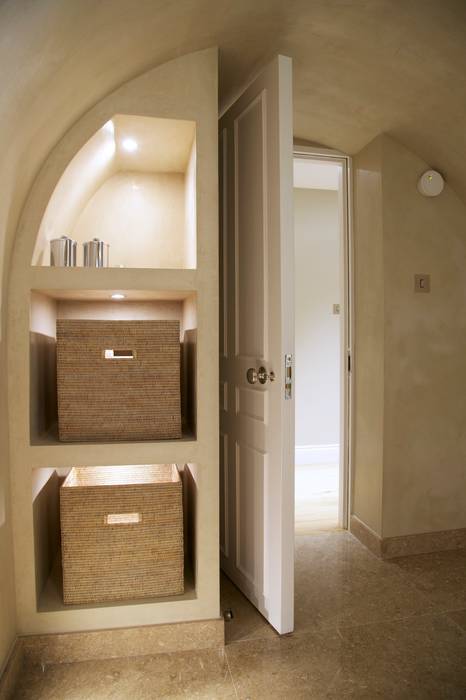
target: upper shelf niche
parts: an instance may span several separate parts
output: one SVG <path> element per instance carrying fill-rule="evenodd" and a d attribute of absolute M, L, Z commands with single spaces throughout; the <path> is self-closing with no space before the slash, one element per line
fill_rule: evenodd
<path fill-rule="evenodd" d="M 116 115 L 99 129 L 76 154 L 63 173 L 50 199 L 39 229 L 32 261 L 33 265 L 46 266 L 50 265 L 50 240 L 66 235 L 78 241 L 77 266 L 83 265 L 82 243 L 96 237 L 110 244 L 110 267 L 196 269 L 196 122 L 129 115 Z"/>

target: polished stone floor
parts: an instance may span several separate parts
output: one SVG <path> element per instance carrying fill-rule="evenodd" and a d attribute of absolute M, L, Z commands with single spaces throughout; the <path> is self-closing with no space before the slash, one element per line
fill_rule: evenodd
<path fill-rule="evenodd" d="M 142 700 L 155 698 L 250 699 L 340 699 L 441 700 L 466 698 L 466 550 L 416 556 L 381 562 L 347 532 L 335 531 L 296 537 L 296 632 L 280 638 L 227 578 L 222 581 L 222 606 L 233 611 L 233 619 L 226 623 L 226 651 L 197 651 L 118 660 L 64 664 L 32 669 L 23 676 L 15 698 L 25 700 Z"/>

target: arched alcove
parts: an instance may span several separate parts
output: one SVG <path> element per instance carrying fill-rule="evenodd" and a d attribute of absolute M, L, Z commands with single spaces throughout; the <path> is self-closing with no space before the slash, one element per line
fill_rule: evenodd
<path fill-rule="evenodd" d="M 77 265 L 83 265 L 83 243 L 97 237 L 110 245 L 110 267 L 122 267 L 183 269 L 196 267 L 196 129 L 194 121 L 118 114 L 102 125 L 77 152 L 66 167 L 53 191 L 40 224 L 32 258 L 32 265 L 50 265 L 50 241 L 66 235 L 77 241 Z"/>
<path fill-rule="evenodd" d="M 170 61 L 121 86 L 81 117 L 56 145 L 43 164 L 26 201 L 18 227 L 12 257 L 8 304 L 9 428 L 11 446 L 12 512 L 15 532 L 16 592 L 19 630 L 24 634 L 71 631 L 218 618 L 218 402 L 217 350 L 218 346 L 217 213 L 217 51 L 206 50 Z M 117 605 L 68 607 L 61 601 L 56 554 L 58 520 L 43 518 L 44 512 L 56 513 L 57 480 L 74 466 L 176 463 L 184 476 L 187 570 L 184 594 L 170 598 L 129 600 Z M 178 320 L 180 324 L 182 436 L 179 440 L 120 441 L 60 443 L 55 427 L 54 376 L 55 326 L 59 318 L 134 320 Z M 77 268 L 50 266 L 49 241 L 62 235 L 74 237 L 80 243 Z M 110 268 L 103 269 L 82 268 L 82 242 L 98 237 L 110 244 Z"/>

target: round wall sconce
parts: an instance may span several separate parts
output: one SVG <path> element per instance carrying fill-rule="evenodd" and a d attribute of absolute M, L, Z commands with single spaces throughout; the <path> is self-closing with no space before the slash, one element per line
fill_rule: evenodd
<path fill-rule="evenodd" d="M 417 189 L 423 196 L 432 197 L 438 196 L 444 190 L 444 178 L 438 171 L 432 170 L 426 170 L 420 178 L 417 185 Z"/>

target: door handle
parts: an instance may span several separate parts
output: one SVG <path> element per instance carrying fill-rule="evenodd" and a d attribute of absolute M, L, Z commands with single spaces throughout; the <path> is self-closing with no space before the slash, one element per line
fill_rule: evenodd
<path fill-rule="evenodd" d="M 272 383 L 275 379 L 275 374 L 273 371 L 267 372 L 266 368 L 262 366 L 257 370 L 254 368 L 249 368 L 247 371 L 247 381 L 251 384 L 255 384 L 259 381 L 260 384 L 265 384 L 268 380 Z"/>

